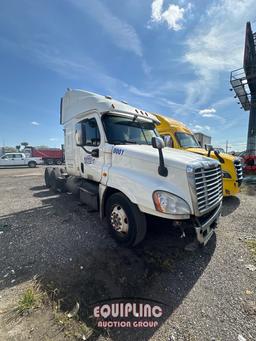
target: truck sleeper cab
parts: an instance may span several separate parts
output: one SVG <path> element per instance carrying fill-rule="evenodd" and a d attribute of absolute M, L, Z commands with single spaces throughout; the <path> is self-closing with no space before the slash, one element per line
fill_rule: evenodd
<path fill-rule="evenodd" d="M 144 238 L 147 230 L 146 221 L 147 214 L 166 219 L 178 225 L 182 222 L 182 228 L 192 228 L 199 243 L 205 245 L 213 234 L 220 214 L 222 198 L 222 175 L 220 165 L 218 161 L 199 155 L 174 149 L 164 148 L 164 144 L 156 130 L 156 125 L 160 123 L 155 116 L 144 111 L 107 97 L 80 90 L 68 90 L 61 101 L 61 122 L 64 126 L 66 169 L 50 168 L 45 169 L 45 181 L 47 187 L 51 187 L 55 190 L 69 191 L 79 195 L 81 201 L 93 210 L 98 210 L 102 219 L 106 218 L 111 232 L 115 239 L 121 244 L 128 246 L 138 245 Z"/>
<path fill-rule="evenodd" d="M 173 148 L 181 149 L 196 153 L 201 155 L 208 156 L 216 160 L 220 159 L 223 178 L 223 196 L 230 196 L 235 195 L 239 193 L 243 178 L 243 174 L 242 165 L 239 159 L 231 155 L 224 153 L 217 153 L 213 150 L 209 151 L 201 147 L 205 146 L 200 146 L 197 140 L 193 134 L 184 124 L 180 122 L 165 116 L 157 114 L 156 117 L 159 119 L 160 123 L 157 127 L 159 134 L 164 138 L 169 139 L 169 146 Z"/>

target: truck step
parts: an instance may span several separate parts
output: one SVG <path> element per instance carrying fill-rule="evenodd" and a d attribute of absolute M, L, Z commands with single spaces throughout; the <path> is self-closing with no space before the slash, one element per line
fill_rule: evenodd
<path fill-rule="evenodd" d="M 98 211 L 99 209 L 99 202 L 98 197 L 99 189 L 99 185 L 89 181 L 83 181 L 82 186 L 80 186 L 80 201 L 86 205 L 90 211 Z"/>

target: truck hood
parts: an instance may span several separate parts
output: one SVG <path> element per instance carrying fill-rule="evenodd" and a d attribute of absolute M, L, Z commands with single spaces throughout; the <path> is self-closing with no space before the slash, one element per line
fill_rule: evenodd
<path fill-rule="evenodd" d="M 208 151 L 202 148 L 195 148 L 189 147 L 191 148 L 187 148 L 186 150 L 192 152 L 192 153 L 196 153 L 207 157 L 208 155 Z M 228 160 L 233 162 L 233 161 L 237 158 L 229 154 L 224 153 L 220 153 L 220 155 L 224 160 Z M 216 158 L 214 152 L 211 152 L 211 157 L 212 157 Z"/>
<path fill-rule="evenodd" d="M 159 155 L 158 150 L 154 148 L 150 145 L 118 145 L 113 148 L 113 154 L 117 154 L 117 156 L 123 157 L 131 159 L 137 159 L 142 161 L 149 162 L 157 164 L 159 163 Z M 195 162 L 205 161 L 209 161 L 208 157 L 203 156 L 193 153 L 186 151 L 171 148 L 165 147 L 167 148 L 163 148 L 163 154 L 166 167 L 173 167 L 181 169 L 185 169 L 187 165 L 190 165 Z"/>

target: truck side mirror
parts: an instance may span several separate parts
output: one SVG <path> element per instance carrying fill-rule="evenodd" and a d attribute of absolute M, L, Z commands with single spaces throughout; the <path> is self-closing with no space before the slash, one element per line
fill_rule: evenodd
<path fill-rule="evenodd" d="M 209 150 L 212 151 L 213 150 L 213 146 L 209 144 L 205 144 L 205 148 L 208 152 Z"/>
<path fill-rule="evenodd" d="M 152 137 L 152 144 L 153 148 L 159 149 L 159 150 L 165 147 L 165 145 L 163 139 L 160 137 Z"/>
<path fill-rule="evenodd" d="M 75 135 L 76 145 L 79 146 L 84 146 L 85 144 L 86 139 L 85 132 L 83 128 L 83 124 L 81 123 L 77 123 L 75 126 Z"/>
<path fill-rule="evenodd" d="M 166 135 L 162 135 L 164 136 L 160 136 L 163 138 L 165 145 L 165 147 L 168 147 L 173 148 L 173 141 L 171 137 L 172 136 Z"/>
<path fill-rule="evenodd" d="M 168 173 L 168 169 L 165 167 L 163 155 L 162 149 L 165 147 L 164 142 L 162 138 L 158 137 L 152 137 L 151 143 L 152 143 L 153 148 L 154 148 L 158 149 L 159 155 L 159 164 L 158 171 L 159 175 L 164 176 L 162 177 L 167 177 Z"/>
<path fill-rule="evenodd" d="M 91 152 L 92 157 L 99 157 L 99 149 L 93 149 Z"/>

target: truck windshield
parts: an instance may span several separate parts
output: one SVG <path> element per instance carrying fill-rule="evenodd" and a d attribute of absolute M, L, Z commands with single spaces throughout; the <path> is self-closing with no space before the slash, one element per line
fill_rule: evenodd
<path fill-rule="evenodd" d="M 192 147 L 195 148 L 199 148 L 200 146 L 199 144 L 193 135 L 186 133 L 180 132 L 176 132 L 176 137 L 181 147 L 188 148 Z"/>
<path fill-rule="evenodd" d="M 129 117 L 125 117 L 112 115 L 103 115 L 102 119 L 107 139 L 110 144 L 151 144 L 152 137 L 159 136 L 155 129 L 155 126 L 153 122 L 145 122 L 141 120 L 137 119 L 137 120 Z"/>

